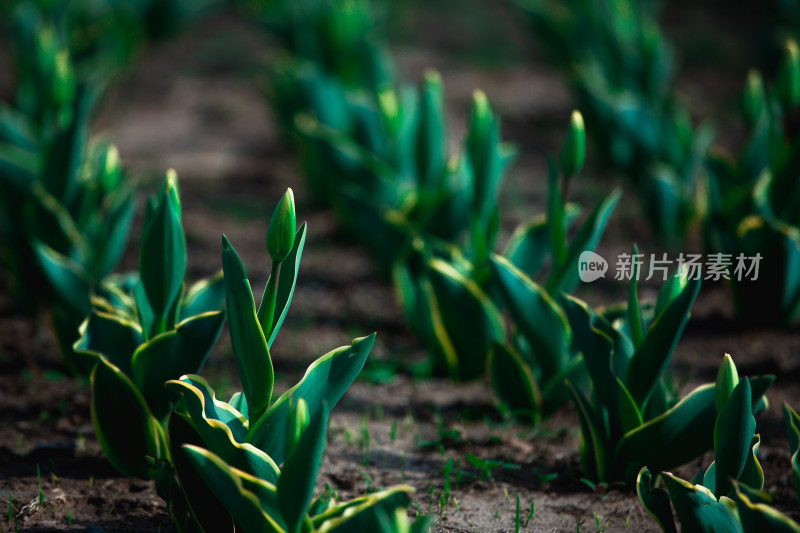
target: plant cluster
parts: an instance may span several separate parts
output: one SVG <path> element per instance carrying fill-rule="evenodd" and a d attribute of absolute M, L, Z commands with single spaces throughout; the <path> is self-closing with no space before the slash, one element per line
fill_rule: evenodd
<path fill-rule="evenodd" d="M 761 437 L 755 433 L 756 422 L 753 416 L 756 395 L 747 377 L 740 379 L 732 359 L 726 354 L 713 387 L 715 412 L 713 427 L 714 453 L 715 459 L 705 472 L 700 471 L 690 483 L 664 471 L 662 477 L 666 489 L 654 487 L 652 475 L 647 467 L 642 468 L 637 478 L 637 490 L 642 505 L 657 522 L 665 533 L 677 532 L 672 511 L 673 506 L 683 530 L 740 533 L 753 533 L 761 531 L 796 533 L 800 530 L 800 525 L 770 506 L 771 497 L 763 491 L 764 475 L 757 458 Z M 791 445 L 796 449 L 798 414 L 785 404 L 784 414 Z M 793 475 L 797 481 L 796 461 L 793 465 Z"/>
<path fill-rule="evenodd" d="M 544 43 L 554 62 L 564 70 L 578 106 L 586 114 L 588 128 L 602 158 L 630 180 L 640 196 L 643 214 L 658 237 L 673 241 L 687 234 L 703 215 L 703 159 L 712 139 L 709 127 L 694 127 L 687 111 L 680 103 L 673 86 L 674 70 L 673 52 L 663 36 L 656 21 L 658 2 L 574 0 L 563 2 L 552 0 L 514 0 L 531 22 L 536 36 Z"/>
<path fill-rule="evenodd" d="M 71 349 L 78 326 L 91 309 L 89 295 L 115 267 L 124 250 L 136 205 L 133 189 L 121 170 L 118 150 L 107 141 L 88 139 L 89 124 L 97 104 L 107 87 L 148 39 L 161 36 L 200 6 L 182 0 L 131 2 L 120 0 L 93 2 L 86 0 L 46 2 L 15 0 L 0 5 L 0 12 L 17 73 L 13 102 L 0 102 L 0 264 L 6 272 L 16 307 L 29 314 L 48 309 L 66 363 L 73 373 L 84 372 Z"/>

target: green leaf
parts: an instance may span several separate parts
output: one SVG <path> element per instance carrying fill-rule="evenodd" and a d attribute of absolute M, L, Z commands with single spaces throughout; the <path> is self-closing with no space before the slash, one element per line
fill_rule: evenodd
<path fill-rule="evenodd" d="M 652 481 L 652 476 L 646 466 L 639 471 L 637 479 L 636 486 L 637 494 L 642 506 L 659 525 L 661 529 L 664 533 L 678 533 L 674 521 L 668 492 L 663 489 L 654 487 Z"/>
<path fill-rule="evenodd" d="M 157 473 L 144 457 L 162 458 L 168 455 L 162 431 L 158 422 L 149 412 L 146 402 L 133 383 L 122 371 L 104 358 L 100 358 L 91 373 L 91 417 L 97 438 L 109 462 L 124 475 L 129 477 L 152 478 Z"/>
<path fill-rule="evenodd" d="M 641 465 L 646 465 L 654 472 L 661 472 L 683 464 L 699 456 L 713 445 L 713 429 L 716 413 L 714 406 L 714 385 L 704 385 L 696 389 L 666 412 L 624 435 L 617 445 L 614 455 L 617 464 L 626 478 L 633 478 Z"/>
<path fill-rule="evenodd" d="M 251 420 L 250 429 L 245 441 L 266 452 L 278 465 L 286 458 L 285 437 L 290 398 L 296 401 L 301 398 L 305 400 L 309 409 L 309 415 L 312 419 L 326 402 L 331 410 L 344 394 L 361 370 L 374 342 L 375 333 L 368 337 L 356 338 L 350 347 L 341 347 L 321 357 L 310 365 L 301 381 L 282 395 L 271 405 L 269 410 L 255 423 Z"/>
<path fill-rule="evenodd" d="M 166 427 L 172 462 L 179 482 L 182 495 L 185 499 L 191 515 L 191 520 L 196 520 L 205 531 L 213 531 L 228 532 L 233 531 L 233 518 L 219 500 L 216 492 L 216 488 L 207 486 L 192 462 L 183 446 L 187 444 L 202 447 L 206 447 L 204 441 L 187 414 L 173 410 L 168 417 Z"/>
<path fill-rule="evenodd" d="M 440 338 L 450 344 L 458 359 L 460 376 L 465 380 L 485 374 L 489 350 L 495 342 L 501 342 L 505 336 L 502 317 L 488 296 L 476 283 L 459 272 L 450 264 L 440 259 L 432 258 L 427 261 L 427 273 L 436 301 L 441 321 L 441 328 L 438 333 Z"/>
<path fill-rule="evenodd" d="M 610 481 L 607 477 L 609 465 L 609 447 L 608 436 L 603 423 L 598 414 L 592 407 L 581 392 L 576 391 L 571 384 L 567 382 L 568 388 L 572 396 L 578 412 L 581 428 L 581 457 L 582 465 L 588 475 L 600 482 Z"/>
<path fill-rule="evenodd" d="M 258 318 L 265 335 L 269 332 L 269 337 L 267 341 L 268 347 L 271 347 L 288 312 L 295 288 L 306 237 L 307 224 L 304 222 L 297 231 L 294 240 L 294 246 L 281 265 L 281 274 L 278 281 L 276 304 L 272 323 L 267 326 L 262 322 L 262 308 L 265 303 L 266 289 L 258 310 Z"/>
<path fill-rule="evenodd" d="M 317 476 L 325 446 L 328 418 L 328 412 L 327 405 L 323 403 L 312 418 L 300 437 L 299 441 L 294 449 L 289 453 L 283 466 L 277 485 L 279 506 L 287 526 L 288 533 L 298 533 L 307 509 L 312 499 Z"/>
<path fill-rule="evenodd" d="M 224 321 L 224 311 L 213 311 L 192 317 L 178 324 L 175 329 L 158 335 L 139 347 L 133 355 L 131 366 L 134 380 L 147 401 L 154 416 L 159 419 L 164 418 L 169 412 L 172 396 L 164 387 L 164 382 L 184 375 L 198 372 L 203 365 L 221 332 Z"/>
<path fill-rule="evenodd" d="M 739 479 L 745 465 L 755 429 L 755 420 L 752 413 L 752 406 L 751 389 L 749 379 L 745 376 L 734 389 L 729 399 L 716 418 L 714 433 L 715 463 L 716 473 L 714 494 L 718 497 L 727 496 L 731 490 L 730 478 Z"/>
<path fill-rule="evenodd" d="M 800 525 L 787 516 L 782 514 L 762 501 L 772 501 L 769 496 L 739 483 L 733 482 L 734 492 L 733 496 L 744 531 L 749 532 L 792 533 L 800 533 Z"/>
<path fill-rule="evenodd" d="M 425 72 L 424 78 L 420 88 L 420 101 L 417 120 L 416 151 L 416 170 L 419 182 L 423 189 L 434 192 L 438 187 L 445 173 L 446 157 L 446 122 L 444 109 L 442 80 L 438 72 L 430 70 Z"/>
<path fill-rule="evenodd" d="M 547 215 L 550 240 L 549 241 L 553 259 L 553 271 L 556 272 L 562 269 L 567 258 L 566 225 L 566 221 L 564 211 L 564 202 L 558 179 L 558 171 L 554 160 L 552 156 L 548 156 L 548 204 Z"/>
<path fill-rule="evenodd" d="M 33 244 L 41 269 L 60 301 L 77 317 L 84 317 L 89 314 L 91 307 L 89 298 L 92 281 L 89 273 L 84 266 L 72 259 L 57 252 L 37 239 Z"/>
<path fill-rule="evenodd" d="M 500 256 L 493 255 L 490 260 L 492 278 L 500 290 L 512 318 L 530 346 L 535 361 L 541 367 L 543 379 L 547 380 L 552 376 L 557 375 L 566 366 L 571 336 L 571 331 L 565 314 L 546 292 L 504 258 Z"/>
<path fill-rule="evenodd" d="M 74 346 L 75 351 L 80 354 L 94 358 L 104 357 L 127 376 L 133 380 L 133 374 L 131 363 L 134 352 L 144 341 L 141 328 L 136 324 L 121 316 L 93 310 L 80 327 L 81 336 Z"/>
<path fill-rule="evenodd" d="M 381 510 L 388 514 L 393 514 L 396 509 L 407 509 L 411 502 L 411 495 L 414 489 L 404 485 L 397 485 L 385 490 L 351 500 L 335 507 L 313 518 L 312 522 L 315 530 L 323 530 L 332 533 L 342 533 L 376 531 L 381 531 L 377 526 L 377 513 Z"/>
<path fill-rule="evenodd" d="M 740 482 L 761 491 L 764 484 L 764 475 L 763 470 L 757 458 L 757 453 L 760 446 L 760 435 L 754 434 L 752 438 L 747 456 L 745 465 L 743 470 L 739 477 Z"/>
<path fill-rule="evenodd" d="M 664 473 L 663 477 L 673 505 L 682 527 L 682 531 L 697 533 L 744 533 L 732 509 L 725 502 L 718 502 L 711 492 L 701 485 L 694 485 L 678 478 L 669 473 Z"/>
<path fill-rule="evenodd" d="M 689 280 L 680 295 L 672 301 L 650 326 L 640 347 L 634 354 L 629 364 L 625 384 L 637 404 L 642 409 L 668 364 L 674 350 L 679 340 L 685 325 L 688 320 L 691 307 L 700 289 L 700 280 Z"/>
<path fill-rule="evenodd" d="M 200 376 L 184 376 L 181 381 L 168 381 L 165 386 L 174 392 L 183 394 L 183 401 L 193 427 L 201 437 L 203 446 L 217 454 L 228 464 L 238 469 L 270 482 L 277 481 L 279 470 L 274 460 L 263 451 L 247 443 L 241 442 L 241 437 L 247 429 L 245 417 L 226 403 L 215 399 L 214 392 Z"/>
<path fill-rule="evenodd" d="M 628 300 L 628 322 L 630 329 L 634 349 L 640 349 L 644 338 L 642 316 L 637 293 L 637 288 L 639 277 L 639 264 L 634 262 L 634 264 L 629 285 Z M 631 256 L 635 258 L 638 254 L 638 247 L 634 245 L 632 251 Z"/>
<path fill-rule="evenodd" d="M 621 195 L 620 191 L 615 191 L 595 207 L 573 237 L 568 245 L 566 258 L 561 268 L 553 271 L 548 280 L 546 286 L 549 293 L 554 294 L 561 292 L 571 292 L 577 285 L 579 281 L 579 258 L 582 251 L 592 250 L 596 247 L 611 215 Z"/>
<path fill-rule="evenodd" d="M 541 414 L 542 396 L 537 383 L 529 365 L 525 363 L 520 355 L 511 347 L 507 345 L 496 344 L 490 353 L 488 368 L 490 382 L 493 390 L 499 401 L 506 404 L 515 416 L 533 425 L 539 421 Z"/>
<path fill-rule="evenodd" d="M 539 271 L 547 258 L 550 251 L 547 218 L 545 214 L 541 214 L 518 226 L 513 232 L 505 249 L 502 254 L 506 258 L 520 270 L 533 279 Z M 570 227 L 581 212 L 580 208 L 574 204 L 568 204 L 563 207 L 567 227 Z"/>
<path fill-rule="evenodd" d="M 168 200 L 169 191 L 177 185 L 168 178 L 165 182 L 165 191 L 143 235 L 139 260 L 139 270 L 145 294 L 155 316 L 154 328 L 150 335 L 159 333 L 171 326 L 167 322 L 167 314 L 180 294 L 186 265 L 186 244 L 179 213 L 176 209 L 173 201 Z"/>
<path fill-rule="evenodd" d="M 792 474 L 796 498 L 800 506 L 800 416 L 784 401 L 783 409 L 788 441 L 790 449 Z"/>
<path fill-rule="evenodd" d="M 193 445 L 185 445 L 184 450 L 208 488 L 214 491 L 222 504 L 234 518 L 244 531 L 258 533 L 283 533 L 280 527 L 261 509 L 258 497 L 243 487 L 241 480 L 232 468 L 221 458 L 208 450 Z"/>
<path fill-rule="evenodd" d="M 187 289 L 183 297 L 180 310 L 180 320 L 184 320 L 188 318 L 208 312 L 224 309 L 225 305 L 225 289 L 223 272 L 220 270 L 211 277 L 197 282 Z"/>
<path fill-rule="evenodd" d="M 232 346 L 238 374 L 246 397 L 248 408 L 248 419 L 258 420 L 267 409 L 272 395 L 274 379 L 272 363 L 265 337 L 257 317 L 251 288 L 242 263 L 237 253 L 223 234 L 223 267 L 226 291 L 226 305 Z"/>

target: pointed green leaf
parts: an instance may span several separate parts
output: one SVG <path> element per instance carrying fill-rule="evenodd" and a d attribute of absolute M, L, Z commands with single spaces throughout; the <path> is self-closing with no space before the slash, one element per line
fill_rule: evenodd
<path fill-rule="evenodd" d="M 174 202 L 167 199 L 170 194 L 164 193 L 143 235 L 139 260 L 139 271 L 145 293 L 156 318 L 154 332 L 159 333 L 166 328 L 167 313 L 180 295 L 186 264 L 186 244 L 179 211 L 176 211 Z M 165 186 L 169 191 L 177 185 L 168 180 Z"/>
<path fill-rule="evenodd" d="M 164 418 L 169 413 L 170 401 L 173 397 L 164 387 L 164 382 L 178 378 L 185 374 L 197 373 L 203 365 L 221 332 L 224 321 L 224 313 L 220 311 L 213 311 L 192 317 L 178 324 L 175 329 L 158 335 L 139 347 L 133 355 L 132 364 L 133 379 L 146 399 L 154 416 L 159 419 Z"/>
<path fill-rule="evenodd" d="M 714 433 L 716 475 L 714 492 L 717 497 L 727 496 L 731 489 L 730 479 L 738 479 L 744 468 L 755 428 L 755 420 L 752 413 L 751 389 L 749 380 L 746 376 L 736 387 L 722 410 L 716 418 Z"/>
<path fill-rule="evenodd" d="M 533 279 L 539 271 L 546 260 L 550 251 L 547 218 L 546 214 L 541 214 L 518 226 L 513 232 L 505 249 L 502 254 L 506 258 L 520 270 Z M 569 228 L 581 212 L 580 208 L 574 204 L 568 204 L 563 207 L 567 227 Z"/>
<path fill-rule="evenodd" d="M 224 309 L 225 305 L 225 290 L 223 273 L 221 269 L 211 277 L 197 282 L 187 289 L 183 297 L 180 310 L 180 320 L 184 320 L 188 318 L 208 312 Z"/>
<path fill-rule="evenodd" d="M 583 395 L 567 382 L 568 387 L 578 411 L 581 428 L 581 461 L 588 475 L 600 482 L 609 481 L 607 477 L 609 454 L 608 436 L 598 415 Z"/>
<path fill-rule="evenodd" d="M 493 255 L 490 260 L 492 278 L 500 290 L 509 311 L 516 325 L 529 344 L 535 360 L 542 370 L 542 376 L 546 380 L 560 372 L 566 364 L 571 336 L 571 331 L 564 313 L 546 292 L 504 258 L 500 256 Z"/>
<path fill-rule="evenodd" d="M 89 296 L 91 292 L 92 279 L 85 267 L 74 260 L 57 252 L 45 244 L 37 240 L 33 244 L 42 271 L 62 304 L 66 306 L 79 320 L 89 314 L 91 308 Z"/>
<path fill-rule="evenodd" d="M 226 292 L 226 305 L 232 346 L 238 374 L 247 400 L 249 420 L 258 420 L 267 409 L 272 395 L 274 379 L 272 363 L 265 337 L 257 317 L 251 288 L 242 263 L 238 255 L 225 236 L 223 236 L 223 267 Z"/>
<path fill-rule="evenodd" d="M 665 471 L 663 477 L 673 505 L 682 527 L 682 531 L 697 533 L 744 533 L 732 509 L 722 502 L 718 502 L 711 492 L 701 485 L 693 485 Z"/>
<path fill-rule="evenodd" d="M 215 398 L 214 392 L 202 378 L 192 375 L 183 377 L 180 381 L 168 381 L 165 386 L 176 393 L 182 394 L 185 408 L 193 427 L 201 437 L 203 446 L 213 451 L 227 463 L 233 467 L 270 482 L 276 482 L 279 470 L 270 456 L 255 447 L 240 440 L 247 428 L 245 417 L 229 405 Z"/>
<path fill-rule="evenodd" d="M 734 492 L 733 496 L 744 531 L 749 532 L 792 533 L 800 533 L 800 525 L 787 516 L 780 513 L 762 500 L 772 500 L 769 496 L 739 483 L 734 483 Z"/>
<path fill-rule="evenodd" d="M 256 533 L 283 533 L 279 526 L 261 509 L 257 496 L 243 487 L 240 479 L 232 469 L 218 456 L 208 450 L 193 445 L 184 445 L 188 457 L 209 489 L 213 490 L 222 504 L 234 518 L 244 531 Z"/>
<path fill-rule="evenodd" d="M 341 347 L 321 357 L 310 365 L 301 381 L 278 398 L 270 407 L 267 413 L 256 422 L 251 421 L 246 441 L 266 453 L 278 464 L 282 463 L 286 457 L 285 436 L 289 407 L 289 398 L 296 400 L 303 398 L 309 407 L 309 416 L 313 418 L 325 402 L 332 409 L 344 394 L 361 370 L 374 341 L 375 333 L 368 337 L 356 338 L 350 347 Z"/>
<path fill-rule="evenodd" d="M 313 493 L 326 441 L 328 414 L 327 404 L 323 404 L 311 419 L 309 424 L 302 433 L 296 447 L 288 455 L 284 464 L 277 484 L 279 505 L 289 533 L 298 533 L 307 509 L 313 497 Z"/>
<path fill-rule="evenodd" d="M 432 258 L 427 263 L 427 274 L 436 299 L 442 327 L 458 358 L 460 375 L 464 380 L 483 375 L 486 369 L 488 354 L 493 343 L 502 341 L 505 335 L 502 317 L 496 307 L 485 292 L 472 280 L 460 273 L 450 264 L 440 259 Z"/>
<path fill-rule="evenodd" d="M 672 301 L 650 326 L 640 347 L 634 354 L 629 364 L 625 384 L 637 404 L 642 408 L 645 404 L 667 366 L 688 319 L 690 310 L 699 291 L 700 285 L 700 280 L 689 280 L 679 296 Z"/>
<path fill-rule="evenodd" d="M 595 208 L 580 227 L 570 241 L 567 250 L 566 258 L 559 270 L 554 270 L 547 281 L 546 287 L 549 293 L 554 294 L 561 292 L 572 292 L 579 282 L 579 258 L 581 253 L 588 250 L 593 250 L 597 245 L 604 231 L 610 217 L 621 195 L 620 191 L 615 191 L 599 204 Z"/>
<path fill-rule="evenodd" d="M 367 531 L 380 531 L 376 526 L 376 512 L 380 509 L 387 513 L 393 513 L 398 509 L 407 509 L 411 502 L 411 495 L 414 489 L 404 485 L 397 485 L 385 490 L 351 500 L 336 506 L 325 512 L 313 518 L 312 522 L 315 530 L 322 530 L 332 533 L 343 533 Z"/>
<path fill-rule="evenodd" d="M 133 383 L 120 369 L 110 363 L 104 358 L 100 358 L 91 373 L 91 416 L 96 436 L 109 462 L 124 475 L 130 477 L 152 478 L 156 472 L 144 457 L 162 458 L 166 456 L 167 452 L 161 427 L 148 410 L 146 402 Z"/>
<path fill-rule="evenodd" d="M 730 355 L 726 353 L 723 357 L 723 361 L 719 369 L 716 381 L 715 390 L 715 406 L 718 413 L 721 412 L 739 381 L 738 371 Z"/>
<path fill-rule="evenodd" d="M 131 363 L 134 352 L 144 341 L 141 328 L 136 324 L 119 315 L 114 315 L 94 309 L 81 326 L 80 330 L 81 336 L 74 346 L 76 352 L 93 358 L 103 356 L 107 358 L 109 362 L 120 369 L 124 374 L 133 379 Z"/>
<path fill-rule="evenodd" d="M 683 464 L 699 456 L 713 445 L 713 429 L 716 413 L 714 406 L 714 385 L 704 385 L 696 389 L 669 410 L 658 417 L 648 421 L 638 428 L 630 431 L 621 438 L 614 453 L 615 460 L 626 478 L 632 478 L 642 465 L 647 465 L 654 472 L 660 472 Z"/>
<path fill-rule="evenodd" d="M 647 468 L 643 466 L 638 475 L 636 485 L 637 495 L 642 506 L 658 524 L 664 533 L 677 533 L 677 529 L 674 522 L 669 495 L 664 489 L 654 487 L 652 481 L 652 476 Z"/>
<path fill-rule="evenodd" d="M 514 415 L 533 425 L 539 421 L 541 414 L 542 396 L 531 369 L 514 349 L 507 345 L 496 344 L 490 353 L 488 369 L 490 382 L 495 395 L 499 401 L 506 404 Z"/>

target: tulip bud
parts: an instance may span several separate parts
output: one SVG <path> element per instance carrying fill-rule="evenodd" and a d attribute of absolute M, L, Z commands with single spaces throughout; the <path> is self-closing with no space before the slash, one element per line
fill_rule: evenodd
<path fill-rule="evenodd" d="M 743 99 L 743 113 L 746 124 L 751 127 L 755 124 L 761 114 L 766 106 L 766 98 L 763 80 L 759 72 L 755 70 L 751 70 L 748 74 L 744 90 Z"/>
<path fill-rule="evenodd" d="M 570 124 L 560 152 L 560 160 L 561 168 L 565 178 L 568 178 L 578 173 L 584 165 L 586 148 L 586 138 L 583 117 L 579 111 L 575 110 L 571 114 Z"/>
<path fill-rule="evenodd" d="M 289 421 L 289 426 L 286 435 L 286 446 L 287 456 L 293 450 L 299 441 L 303 432 L 309 423 L 310 417 L 307 402 L 301 397 L 290 411 Z"/>
<path fill-rule="evenodd" d="M 778 97 L 785 110 L 790 110 L 797 106 L 800 101 L 800 51 L 794 40 L 788 40 L 785 47 L 785 52 L 780 64 L 777 76 L 777 89 Z"/>
<path fill-rule="evenodd" d="M 735 365 L 730 355 L 726 353 L 717 375 L 715 391 L 715 404 L 717 412 L 721 412 L 739 381 L 738 373 Z"/>
<path fill-rule="evenodd" d="M 295 203 L 292 189 L 288 188 L 273 212 L 267 232 L 266 243 L 268 251 L 272 260 L 279 263 L 286 259 L 293 247 L 296 227 Z"/>

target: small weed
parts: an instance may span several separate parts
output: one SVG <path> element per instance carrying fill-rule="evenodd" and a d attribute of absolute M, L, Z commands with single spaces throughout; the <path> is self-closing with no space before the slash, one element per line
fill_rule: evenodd
<path fill-rule="evenodd" d="M 608 528 L 610 524 L 610 521 L 606 521 L 606 523 L 602 524 L 601 520 L 598 514 L 595 511 L 594 516 L 597 530 L 596 528 L 597 533 L 601 533 L 605 532 Z"/>
<path fill-rule="evenodd" d="M 44 494 L 42 489 L 42 485 L 39 465 L 38 464 L 36 465 L 37 479 L 38 494 L 39 504 L 41 505 L 44 501 Z"/>
<path fill-rule="evenodd" d="M 530 508 L 529 512 L 524 525 L 526 528 L 530 520 L 534 515 L 534 509 L 535 511 L 533 497 L 530 497 Z"/>
<path fill-rule="evenodd" d="M 520 531 L 520 496 L 517 492 L 516 499 L 515 522 L 515 533 L 519 533 Z"/>
<path fill-rule="evenodd" d="M 389 436 L 390 442 L 394 443 L 395 442 L 397 438 L 398 428 L 398 423 L 395 419 L 395 421 L 393 421 L 389 432 Z"/>

